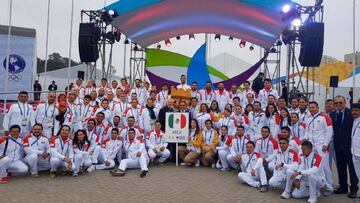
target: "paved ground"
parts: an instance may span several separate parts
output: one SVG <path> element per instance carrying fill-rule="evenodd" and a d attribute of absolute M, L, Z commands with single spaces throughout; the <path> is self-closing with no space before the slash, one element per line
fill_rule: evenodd
<path fill-rule="evenodd" d="M 260 193 L 257 189 L 251 188 L 240 182 L 234 172 L 220 172 L 219 170 L 207 168 L 198 168 L 176 167 L 170 164 L 166 166 L 150 168 L 150 175 L 142 180 L 139 176 L 139 170 L 132 170 L 127 173 L 125 177 L 111 177 L 108 171 L 97 171 L 90 174 L 85 174 L 75 178 L 67 176 L 59 176 L 54 179 L 50 179 L 47 174 L 43 174 L 37 179 L 29 177 L 13 177 L 8 185 L 0 185 L 0 203 L 21 202 L 87 202 L 150 202 L 154 203 L 163 202 L 250 202 L 254 203 L 259 202 L 263 203 L 270 202 L 306 202 L 306 199 L 302 200 L 282 200 L 280 197 L 280 191 L 271 191 L 265 194 Z M 329 198 L 322 197 L 320 202 L 333 203 L 354 202 L 343 195 L 334 195 Z"/>

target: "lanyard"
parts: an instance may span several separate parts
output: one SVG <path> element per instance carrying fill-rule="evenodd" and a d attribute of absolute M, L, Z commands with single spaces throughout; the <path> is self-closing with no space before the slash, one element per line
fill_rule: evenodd
<path fill-rule="evenodd" d="M 141 97 L 141 89 L 140 88 L 136 88 L 136 90 L 135 90 L 137 94 L 138 97 Z M 139 91 L 139 89 L 140 89 L 140 90 Z"/>
<path fill-rule="evenodd" d="M 315 119 L 319 117 L 320 115 L 320 113 L 317 113 L 319 114 L 315 116 L 309 124 L 309 127 L 315 120 Z M 313 128 L 315 128 L 315 124 L 313 124 Z"/>
<path fill-rule="evenodd" d="M 166 100 L 167 95 L 166 98 L 164 92 L 165 91 L 161 91 L 161 93 L 164 101 L 165 100 Z"/>
<path fill-rule="evenodd" d="M 131 112 L 133 117 L 137 120 L 138 116 L 138 113 L 136 113 L 136 117 L 133 111 L 133 108 L 131 108 Z M 137 112 L 137 111 L 138 110 L 134 111 Z"/>
<path fill-rule="evenodd" d="M 224 120 L 226 119 L 228 121 L 226 123 L 228 124 L 225 126 L 229 126 L 230 120 L 230 118 L 226 118 L 224 116 L 224 119 L 222 121 L 222 126 L 224 126 Z"/>
<path fill-rule="evenodd" d="M 308 167 L 308 162 L 306 157 L 304 157 L 305 163 L 306 161 L 306 165 L 308 168 L 306 169 L 309 169 L 313 167 L 314 163 L 313 164 L 316 154 L 314 153 L 313 157 L 310 164 L 310 167 Z"/>
<path fill-rule="evenodd" d="M 296 138 L 300 138 L 300 125 L 299 124 L 295 124 L 292 126 L 293 132 L 293 136 L 298 137 Z M 297 125 L 297 133 L 295 136 L 295 131 Z"/>
<path fill-rule="evenodd" d="M 271 114 L 268 121 L 268 126 L 271 126 L 271 122 L 273 117 L 273 114 Z"/>
<path fill-rule="evenodd" d="M 162 137 L 160 133 L 160 140 L 161 141 L 157 142 L 158 137 L 157 139 L 157 133 L 156 132 L 154 133 L 155 137 L 155 143 L 157 144 L 161 144 Z"/>
<path fill-rule="evenodd" d="M 237 139 L 237 143 L 236 146 L 237 150 L 235 151 L 240 152 L 240 147 L 242 148 L 242 152 L 244 152 L 245 148 L 244 150 L 245 144 L 245 142 L 246 140 L 244 136 L 242 138 L 243 138 L 242 145 L 243 146 L 239 146 L 239 137 L 237 135 L 236 141 Z M 241 141 L 241 137 L 240 139 Z"/>
<path fill-rule="evenodd" d="M 47 115 L 48 110 L 50 107 L 51 106 L 47 104 L 49 103 L 45 103 L 45 117 L 48 118 L 48 113 Z M 54 118 L 55 109 L 55 105 L 54 105 L 51 118 Z"/>
<path fill-rule="evenodd" d="M 95 128 L 99 127 L 97 130 L 97 131 L 99 135 L 100 136 L 101 136 L 101 132 L 103 127 L 102 125 L 98 126 Z"/>
<path fill-rule="evenodd" d="M 210 129 L 210 136 L 207 142 L 208 132 L 209 131 L 205 131 L 205 139 L 206 143 L 210 142 L 212 138 L 213 134 L 213 133 Z"/>
<path fill-rule="evenodd" d="M 62 139 L 60 136 L 59 141 L 60 139 L 61 150 L 61 154 L 66 155 L 68 154 L 69 148 L 69 144 L 67 144 L 67 149 L 65 154 L 62 154 L 65 152 L 63 151 L 65 147 L 64 145 L 67 143 L 70 143 L 68 142 L 64 142 L 63 144 Z"/>
<path fill-rule="evenodd" d="M 26 109 L 25 103 L 23 103 L 24 109 L 24 113 L 23 110 L 22 111 L 21 106 L 19 102 L 18 101 L 18 106 L 22 117 L 24 117 L 24 118 L 28 116 L 29 114 L 30 109 L 29 106 L 26 112 Z"/>
<path fill-rule="evenodd" d="M 249 159 L 246 165 L 245 169 L 247 169 L 251 161 L 251 160 L 253 157 L 255 153 L 253 152 L 249 158 Z"/>
<path fill-rule="evenodd" d="M 302 122 L 304 122 L 305 121 L 308 110 L 305 110 L 303 114 L 304 114 L 303 119 L 302 117 Z"/>
<path fill-rule="evenodd" d="M 91 135 L 89 131 L 88 135 L 89 134 L 88 138 L 89 137 L 90 137 L 89 144 L 91 144 L 92 143 L 94 131 L 92 129 L 91 133 Z"/>
<path fill-rule="evenodd" d="M 17 144 L 21 147 L 24 146 L 12 137 L 11 136 L 9 137 L 10 139 L 11 140 Z"/>
<path fill-rule="evenodd" d="M 130 142 L 130 140 L 126 141 L 130 144 L 129 145 L 127 148 L 126 152 L 128 153 L 130 148 L 134 141 L 134 137 Z"/>
<path fill-rule="evenodd" d="M 208 94 L 206 90 L 205 91 L 205 100 L 208 101 L 208 95 L 211 95 L 210 96 L 210 101 L 212 97 L 212 95 L 211 91 L 210 94 Z"/>
<path fill-rule="evenodd" d="M 89 111 L 90 105 L 88 105 L 87 109 L 85 105 L 84 107 L 85 107 L 84 111 L 85 115 L 82 115 L 82 108 L 80 108 L 80 115 L 84 117 L 85 119 Z M 83 104 L 80 105 L 83 106 Z M 85 114 L 85 112 L 86 112 L 86 113 Z"/>
<path fill-rule="evenodd" d="M 288 150 L 287 155 L 287 161 L 285 162 L 286 157 L 284 153 L 282 151 L 281 154 L 283 155 L 283 159 L 286 164 L 289 164 L 290 160 L 290 150 Z"/>
<path fill-rule="evenodd" d="M 256 115 L 254 112 L 253 115 L 254 113 L 253 119 L 254 124 L 255 123 L 255 119 L 259 116 L 261 112 L 260 112 Z M 257 125 L 259 125 L 261 119 L 260 116 L 257 122 Z"/>
<path fill-rule="evenodd" d="M 356 131 L 360 124 L 360 122 L 359 120 L 353 131 L 352 136 L 353 137 L 355 135 Z"/>
<path fill-rule="evenodd" d="M 39 145 L 37 144 L 40 138 L 40 134 L 37 138 L 36 136 L 36 140 L 30 145 L 33 146 L 35 144 Z"/>
<path fill-rule="evenodd" d="M 266 155 L 268 152 L 269 145 L 270 139 L 270 137 L 268 137 L 268 141 L 266 147 Z M 263 152 L 263 147 L 264 139 L 261 139 L 261 152 Z"/>

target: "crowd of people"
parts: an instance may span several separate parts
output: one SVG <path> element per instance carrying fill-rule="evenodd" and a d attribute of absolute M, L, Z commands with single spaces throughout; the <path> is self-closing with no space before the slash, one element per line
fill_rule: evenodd
<path fill-rule="evenodd" d="M 215 87 L 208 81 L 203 89 L 199 89 L 196 82 L 186 85 L 186 76 L 182 75 L 178 87 L 172 87 L 164 83 L 158 93 L 157 87 L 139 79 L 135 81 L 135 85 L 131 88 L 126 79 L 109 83 L 104 77 L 98 87 L 90 80 L 84 87 L 80 78 L 66 94 L 48 93 L 46 100 L 35 105 L 28 104 L 29 97 L 27 92 L 19 92 L 18 101 L 12 104 L 6 113 L 3 124 L 6 136 L 0 137 L 0 183 L 8 183 L 10 173 L 30 173 L 34 177 L 38 177 L 40 171 L 50 171 L 50 177 L 54 178 L 59 171 L 65 171 L 76 177 L 81 173 L 109 169 L 112 176 L 124 176 L 128 168 L 141 168 L 140 177 L 146 177 L 149 171 L 148 167 L 153 164 L 163 165 L 166 161 L 174 161 L 176 150 L 173 143 L 165 143 L 165 116 L 167 112 L 176 112 L 189 113 L 190 120 L 188 144 L 180 145 L 178 149 L 179 157 L 182 166 L 216 168 L 224 172 L 232 170 L 238 171 L 238 178 L 250 186 L 259 188 L 260 192 L 267 192 L 269 187 L 282 189 L 281 199 L 309 197 L 308 202 L 316 202 L 320 195 L 347 194 L 349 198 L 356 198 L 360 173 L 360 103 L 351 104 L 351 110 L 346 107 L 346 99 L 342 96 L 338 96 L 333 100 L 326 100 L 325 112 L 320 111 L 317 101 L 308 101 L 306 97 L 292 98 L 289 102 L 272 87 L 271 80 L 256 81 L 256 91 L 249 82 L 245 82 L 243 91 L 239 91 L 239 84 L 234 84 L 228 91 L 222 82 Z M 183 89 L 191 91 L 191 99 L 177 100 L 171 97 L 171 88 Z M 340 187 L 333 189 L 332 161 L 336 162 Z M 351 180 L 348 184 L 348 172 Z"/>

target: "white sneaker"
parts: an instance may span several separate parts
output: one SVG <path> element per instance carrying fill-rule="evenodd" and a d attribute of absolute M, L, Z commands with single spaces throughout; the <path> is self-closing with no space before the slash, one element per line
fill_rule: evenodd
<path fill-rule="evenodd" d="M 222 164 L 221 166 L 219 159 L 216 163 L 216 167 L 217 169 L 221 169 L 222 168 Z"/>
<path fill-rule="evenodd" d="M 214 168 L 217 166 L 214 164 L 212 164 L 211 167 Z"/>
<path fill-rule="evenodd" d="M 200 167 L 200 160 L 198 160 L 195 165 L 195 167 Z"/>
<path fill-rule="evenodd" d="M 306 202 L 311 203 L 316 203 L 318 201 L 315 199 L 308 199 L 308 201 Z"/>
<path fill-rule="evenodd" d="M 87 172 L 91 173 L 91 172 L 95 171 L 95 167 L 96 166 L 92 165 L 88 168 L 87 167 Z"/>
<path fill-rule="evenodd" d="M 291 194 L 286 192 L 285 190 L 281 195 L 281 198 L 284 199 L 289 199 L 291 196 Z"/>
<path fill-rule="evenodd" d="M 223 172 L 231 171 L 230 170 L 230 168 L 221 168 L 220 170 Z"/>
<path fill-rule="evenodd" d="M 180 166 L 187 166 L 188 164 L 184 162 L 180 163 Z"/>

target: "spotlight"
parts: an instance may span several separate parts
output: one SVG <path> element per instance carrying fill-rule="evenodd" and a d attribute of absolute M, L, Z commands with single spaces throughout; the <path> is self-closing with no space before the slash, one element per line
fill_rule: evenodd
<path fill-rule="evenodd" d="M 159 43 L 157 46 L 157 49 L 161 49 L 161 45 Z"/>
<path fill-rule="evenodd" d="M 189 36 L 189 40 L 194 41 L 195 39 L 195 38 L 194 34 L 190 34 Z"/>
<path fill-rule="evenodd" d="M 249 48 L 250 51 L 252 51 L 256 48 L 254 48 L 254 44 L 252 44 Z"/>
<path fill-rule="evenodd" d="M 282 8 L 282 12 L 284 13 L 288 13 L 291 9 L 291 5 L 289 4 L 285 4 Z"/>
<path fill-rule="evenodd" d="M 115 39 L 118 43 L 119 42 L 121 38 L 121 34 L 120 30 L 116 30 L 114 34 Z"/>
<path fill-rule="evenodd" d="M 230 39 L 232 42 L 233 38 L 234 37 L 229 37 L 229 41 Z"/>
<path fill-rule="evenodd" d="M 221 37 L 221 35 L 220 34 L 216 34 L 215 37 L 215 41 L 218 41 L 216 42 L 220 41 Z"/>
<path fill-rule="evenodd" d="M 129 44 L 130 43 L 128 38 L 126 38 L 124 42 L 124 44 Z"/>
<path fill-rule="evenodd" d="M 302 23 L 302 22 L 300 18 L 296 18 L 292 21 L 292 25 L 295 27 L 300 27 Z"/>
<path fill-rule="evenodd" d="M 177 36 L 176 39 L 179 40 L 182 38 L 179 36 Z"/>
<path fill-rule="evenodd" d="M 239 43 L 240 48 L 244 48 L 246 45 L 246 41 L 245 40 L 241 40 L 240 45 Z"/>
<path fill-rule="evenodd" d="M 115 12 L 114 10 L 110 10 L 109 9 L 108 14 L 112 16 L 113 14 L 114 16 Z"/>
<path fill-rule="evenodd" d="M 169 47 L 171 46 L 171 42 L 170 39 L 166 39 L 168 40 L 165 40 L 165 44 L 168 48 Z"/>

